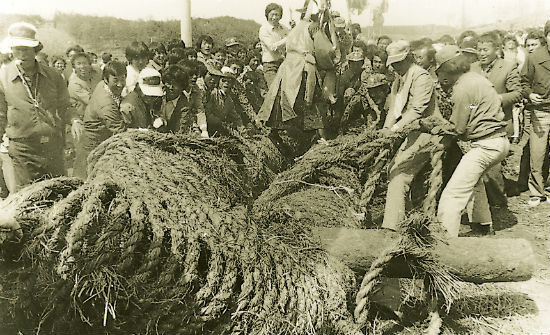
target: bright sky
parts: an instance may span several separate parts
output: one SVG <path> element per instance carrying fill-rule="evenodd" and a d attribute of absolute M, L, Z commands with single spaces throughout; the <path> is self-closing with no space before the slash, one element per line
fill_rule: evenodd
<path fill-rule="evenodd" d="M 389 9 L 385 16 L 385 24 L 392 25 L 438 24 L 447 25 L 460 25 L 460 16 L 463 1 L 468 25 L 477 25 L 528 15 L 532 13 L 550 12 L 550 1 L 546 0 L 389 0 Z M 29 0 L 0 0 L 0 13 L 38 14 L 50 19 L 56 11 L 103 16 L 112 16 L 131 19 L 154 19 L 159 20 L 176 19 L 181 11 L 183 0 Z M 191 16 L 207 18 L 226 15 L 246 19 L 251 19 L 260 23 L 264 22 L 264 10 L 266 3 L 275 2 L 283 5 L 285 12 L 283 22 L 288 22 L 288 8 L 296 9 L 302 6 L 304 0 L 191 0 Z M 358 22 L 364 26 L 372 24 L 368 9 L 364 14 L 358 17 L 353 17 L 353 21 Z M 345 16 L 346 11 L 345 0 L 332 0 L 333 6 Z M 374 5 L 382 0 L 368 0 L 369 4 Z"/>

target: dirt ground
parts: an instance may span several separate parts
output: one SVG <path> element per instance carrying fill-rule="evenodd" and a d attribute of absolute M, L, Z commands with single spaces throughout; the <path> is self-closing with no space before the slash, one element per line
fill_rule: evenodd
<path fill-rule="evenodd" d="M 529 242 L 533 250 L 536 261 L 536 268 L 533 276 L 529 281 L 513 283 L 489 283 L 480 285 L 468 284 L 462 291 L 462 298 L 455 302 L 448 315 L 443 315 L 443 326 L 440 334 L 451 335 L 546 335 L 550 334 L 550 204 L 545 202 L 534 208 L 528 207 L 529 191 L 508 198 L 508 208 L 492 208 L 495 233 L 494 238 L 522 238 Z M 517 175 L 521 153 L 521 145 L 513 145 L 511 153 L 507 160 L 509 167 L 506 177 L 513 181 L 517 180 Z M 417 334 L 418 327 L 405 327 L 404 333 L 411 334 Z M 461 231 L 468 231 L 469 227 L 463 226 Z"/>
<path fill-rule="evenodd" d="M 533 278 L 526 282 L 510 283 L 494 283 L 478 285 L 468 285 L 462 294 L 466 295 L 454 304 L 448 316 L 444 317 L 444 327 L 441 334 L 464 334 L 543 335 L 550 334 L 550 204 L 544 203 L 534 208 L 528 207 L 529 194 L 525 192 L 518 196 L 509 198 L 508 210 L 498 209 L 493 212 L 496 238 L 522 238 L 530 242 L 536 259 L 536 268 Z"/>

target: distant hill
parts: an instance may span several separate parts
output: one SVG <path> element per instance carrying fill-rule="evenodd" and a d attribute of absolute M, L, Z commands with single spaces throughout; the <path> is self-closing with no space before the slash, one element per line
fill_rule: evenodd
<path fill-rule="evenodd" d="M 116 55 L 122 55 L 125 47 L 133 40 L 139 40 L 148 43 L 152 41 L 166 41 L 180 38 L 180 22 L 176 20 L 167 21 L 141 20 L 128 20 L 111 17 L 102 17 L 73 14 L 57 13 L 52 21 L 48 21 L 38 16 L 14 15 L 0 15 L 0 37 L 6 35 L 9 24 L 23 20 L 35 24 L 39 30 L 38 35 L 45 45 L 45 52 L 53 54 L 62 54 L 71 45 L 77 43 L 89 50 L 99 53 L 105 51 L 109 51 Z M 197 40 L 201 34 L 209 34 L 217 45 L 222 45 L 227 38 L 234 37 L 246 45 L 253 45 L 258 38 L 259 24 L 251 20 L 244 20 L 226 16 L 208 19 L 199 18 L 193 19 L 193 41 Z"/>
<path fill-rule="evenodd" d="M 460 30 L 454 27 L 437 25 L 419 25 L 415 26 L 383 26 L 381 32 L 374 31 L 373 27 L 362 27 L 362 35 L 367 39 L 373 39 L 382 34 L 390 36 L 393 40 L 402 39 L 411 41 L 425 37 L 428 37 L 435 40 L 446 34 L 453 36 L 460 34 Z"/>
<path fill-rule="evenodd" d="M 0 14 L 0 38 L 6 35 L 8 26 L 12 23 L 23 20 L 35 24 L 39 29 L 38 35 L 45 46 L 44 51 L 49 54 L 63 54 L 68 47 L 76 43 L 82 45 L 85 49 L 99 53 L 106 51 L 113 53 L 116 57 L 123 58 L 125 48 L 132 40 L 139 40 L 148 43 L 152 41 L 165 41 L 179 38 L 180 32 L 180 22 L 176 20 L 166 21 L 142 20 L 129 20 L 110 17 L 103 17 L 61 13 L 57 13 L 51 21 L 36 15 L 8 15 Z M 194 42 L 202 34 L 207 34 L 213 37 L 215 44 L 222 45 L 226 38 L 235 37 L 242 43 L 251 46 L 257 41 L 258 37 L 259 24 L 251 20 L 245 20 L 226 16 L 207 19 L 199 18 L 192 19 Z M 363 39 L 372 39 L 381 34 L 389 35 L 393 40 L 400 39 L 412 40 L 427 37 L 435 40 L 445 34 L 453 36 L 459 35 L 461 31 L 455 27 L 436 25 L 421 25 L 417 26 L 384 26 L 381 32 L 374 31 L 372 27 L 363 27 Z M 546 13 L 537 13 L 527 18 L 523 18 L 474 27 L 475 31 L 486 31 L 494 29 L 514 29 L 537 26 L 544 23 Z"/>

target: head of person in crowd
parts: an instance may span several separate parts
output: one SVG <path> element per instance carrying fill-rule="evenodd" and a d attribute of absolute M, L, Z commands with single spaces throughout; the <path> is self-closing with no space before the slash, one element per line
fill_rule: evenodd
<path fill-rule="evenodd" d="M 87 81 L 91 79 L 92 75 L 92 65 L 91 58 L 89 53 L 77 53 L 72 56 L 71 63 L 76 75 L 82 80 Z"/>
<path fill-rule="evenodd" d="M 377 45 L 377 47 L 383 50 L 386 50 L 387 46 L 392 43 L 392 39 L 388 36 L 387 35 L 383 35 L 379 37 L 378 37 L 376 45 Z"/>
<path fill-rule="evenodd" d="M 211 53 L 214 47 L 214 42 L 212 38 L 208 35 L 201 35 L 197 41 L 196 47 L 199 52 L 203 55 L 206 56 L 210 56 Z"/>
<path fill-rule="evenodd" d="M 184 60 L 196 60 L 197 58 L 197 51 L 193 48 L 186 48 L 185 51 Z"/>
<path fill-rule="evenodd" d="M 239 50 L 241 45 L 235 37 L 232 37 L 225 40 L 225 46 L 228 53 L 236 56 Z"/>
<path fill-rule="evenodd" d="M 414 56 L 411 54 L 409 42 L 404 40 L 400 40 L 391 43 L 386 49 L 388 56 L 386 63 L 387 67 L 391 66 L 397 74 L 401 76 L 405 75 L 411 66 L 414 62 Z"/>
<path fill-rule="evenodd" d="M 97 54 L 93 52 L 89 52 L 88 54 L 89 54 L 92 66 L 93 64 L 97 64 L 98 58 Z"/>
<path fill-rule="evenodd" d="M 512 34 L 508 34 L 504 36 L 502 45 L 503 45 L 504 50 L 511 52 L 517 52 L 517 49 L 519 45 L 517 41 L 516 36 Z"/>
<path fill-rule="evenodd" d="M 62 72 L 65 70 L 66 66 L 66 61 L 64 57 L 62 56 L 53 56 L 50 61 L 50 66 L 54 68 L 60 72 Z"/>
<path fill-rule="evenodd" d="M 416 64 L 427 70 L 435 66 L 435 55 L 436 51 L 431 44 L 427 44 L 422 41 L 418 41 L 417 43 L 411 43 L 411 49 L 413 53 Z"/>
<path fill-rule="evenodd" d="M 66 51 L 66 55 L 69 61 L 70 62 L 73 55 L 77 53 L 81 53 L 84 52 L 84 48 L 79 45 L 72 45 L 74 46 L 70 46 Z"/>
<path fill-rule="evenodd" d="M 386 98 L 387 97 L 389 88 L 388 87 L 389 84 L 385 75 L 380 73 L 374 73 L 367 77 L 367 79 L 363 83 L 368 90 L 370 97 L 374 100 L 377 105 L 382 105 Z"/>
<path fill-rule="evenodd" d="M 178 63 L 179 69 L 185 73 L 188 79 L 188 86 L 182 89 L 188 90 L 192 86 L 196 85 L 198 78 L 204 76 L 204 73 L 201 74 L 200 66 L 205 67 L 204 63 L 196 60 L 184 60 Z M 164 72 L 163 75 L 164 77 Z"/>
<path fill-rule="evenodd" d="M 165 47 L 163 43 L 154 41 L 150 43 L 149 48 L 150 51 L 152 56 L 152 60 L 163 68 L 166 63 L 167 59 L 167 52 Z"/>
<path fill-rule="evenodd" d="M 459 46 L 460 50 L 465 58 L 469 61 L 470 65 L 478 60 L 477 42 L 478 44 L 477 36 L 476 38 L 468 39 L 464 39 L 460 45 Z"/>
<path fill-rule="evenodd" d="M 546 40 L 542 33 L 535 31 L 533 31 L 528 33 L 525 39 L 525 43 L 524 47 L 526 48 L 529 53 L 531 53 L 536 49 L 542 46 L 542 45 L 546 45 Z"/>
<path fill-rule="evenodd" d="M 450 45 L 456 45 L 456 43 L 453 37 L 447 34 L 440 37 L 437 42 L 443 46 Z"/>
<path fill-rule="evenodd" d="M 357 39 L 358 35 L 361 34 L 361 28 L 360 24 L 356 23 L 353 23 L 350 27 L 350 29 L 352 37 L 354 40 Z"/>
<path fill-rule="evenodd" d="M 436 53 L 436 58 L 437 66 L 436 73 L 440 84 L 443 90 L 449 91 L 460 77 L 462 75 L 470 70 L 470 64 L 467 58 L 462 55 L 458 46 L 451 45 L 444 47 Z"/>
<path fill-rule="evenodd" d="M 472 30 L 466 30 L 459 35 L 457 39 L 457 45 L 461 46 L 464 42 L 472 40 L 477 40 L 478 36 L 478 34 Z"/>
<path fill-rule="evenodd" d="M 222 66 L 225 65 L 227 54 L 226 50 L 223 48 L 218 48 L 214 51 L 213 56 L 213 58 L 215 62 L 216 62 L 218 66 Z"/>
<path fill-rule="evenodd" d="M 235 77 L 239 77 L 242 74 L 243 70 L 243 63 L 237 58 L 232 57 L 228 59 L 227 64 L 227 65 L 231 70 L 235 76 Z"/>
<path fill-rule="evenodd" d="M 11 25 L 8 29 L 8 36 L 5 41 L 6 47 L 11 48 L 13 58 L 23 71 L 33 73 L 36 68 L 36 55 L 42 50 L 43 46 L 36 38 L 37 29 L 34 25 L 24 22 L 19 22 Z"/>
<path fill-rule="evenodd" d="M 162 99 L 164 95 L 164 91 L 162 86 L 161 75 L 158 71 L 150 67 L 147 67 L 140 71 L 138 82 L 135 89 L 141 97 L 146 106 L 151 109 L 156 109 L 160 106 Z"/>
<path fill-rule="evenodd" d="M 185 43 L 180 39 L 173 39 L 168 42 L 167 42 L 165 46 L 166 51 L 167 55 L 171 50 L 175 48 L 183 48 L 185 49 L 187 47 Z"/>
<path fill-rule="evenodd" d="M 249 60 L 248 63 L 248 65 L 252 71 L 256 71 L 258 67 L 260 64 L 260 57 L 256 55 L 252 55 Z"/>
<path fill-rule="evenodd" d="M 138 41 L 133 41 L 125 50 L 125 55 L 130 65 L 138 71 L 142 71 L 148 63 L 150 59 L 150 53 L 149 49 L 145 43 Z"/>
<path fill-rule="evenodd" d="M 186 53 L 185 49 L 180 47 L 176 47 L 176 48 L 171 49 L 167 56 L 167 60 L 165 64 L 171 65 L 176 64 L 182 60 L 186 58 Z"/>
<path fill-rule="evenodd" d="M 372 58 L 370 59 L 372 66 L 373 72 L 376 73 L 385 74 L 387 71 L 386 63 L 387 59 L 387 54 L 385 50 L 381 50 L 379 48 L 376 52 L 371 55 Z"/>
<path fill-rule="evenodd" d="M 477 45 L 478 57 L 481 65 L 486 66 L 492 63 L 498 56 L 498 52 L 501 48 L 501 42 L 498 35 L 492 32 L 488 32 L 483 34 L 479 36 Z"/>
<path fill-rule="evenodd" d="M 261 42 L 260 41 L 256 41 L 254 45 L 254 49 L 259 52 L 263 51 L 262 50 Z"/>
<path fill-rule="evenodd" d="M 166 100 L 170 101 L 175 99 L 181 95 L 184 90 L 188 92 L 190 82 L 189 73 L 183 66 L 179 65 L 170 65 L 165 68 L 162 74 L 162 81 L 164 85 Z"/>
<path fill-rule="evenodd" d="M 193 63 L 196 70 L 199 78 L 203 78 L 207 75 L 208 71 L 207 67 L 204 63 L 197 60 L 196 59 Z"/>
<path fill-rule="evenodd" d="M 278 26 L 283 14 L 283 7 L 278 4 L 274 3 L 270 3 L 266 6 L 265 11 L 265 16 L 268 23 L 273 26 L 276 27 Z"/>
<path fill-rule="evenodd" d="M 126 82 L 126 76 L 127 72 L 125 64 L 117 60 L 113 60 L 106 64 L 103 70 L 102 74 L 102 78 L 105 83 L 114 96 L 120 97 L 122 91 L 125 86 Z"/>
<path fill-rule="evenodd" d="M 361 51 L 354 51 L 347 55 L 346 59 L 347 59 L 349 67 L 349 70 L 358 75 L 362 72 L 365 61 L 365 57 Z"/>
<path fill-rule="evenodd" d="M 237 50 L 236 56 L 240 59 L 242 60 L 246 59 L 247 55 L 247 50 L 244 46 L 240 46 Z"/>
<path fill-rule="evenodd" d="M 362 41 L 359 40 L 355 41 L 354 41 L 351 48 L 351 52 L 360 52 L 364 54 L 366 54 L 367 49 L 367 45 Z"/>
<path fill-rule="evenodd" d="M 222 74 L 219 79 L 218 84 L 218 89 L 224 93 L 228 93 L 231 89 L 233 86 L 235 82 L 235 74 L 229 68 L 225 67 L 224 66 L 224 70 L 229 69 L 225 71 L 221 71 Z"/>
<path fill-rule="evenodd" d="M 223 75 L 221 71 L 210 64 L 206 65 L 208 73 L 204 76 L 204 81 L 207 91 L 209 92 L 213 89 L 218 87 L 220 77 Z"/>
<path fill-rule="evenodd" d="M 106 64 L 112 60 L 112 54 L 107 52 L 103 52 L 101 55 L 101 59 L 103 64 Z"/>
<path fill-rule="evenodd" d="M 550 47 L 550 20 L 547 20 L 544 26 L 543 32 L 544 30 L 544 35 L 546 39 L 546 43 L 547 47 Z"/>

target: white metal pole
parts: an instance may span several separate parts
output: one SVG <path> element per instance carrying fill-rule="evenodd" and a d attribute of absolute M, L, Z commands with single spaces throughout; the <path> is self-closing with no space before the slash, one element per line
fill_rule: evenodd
<path fill-rule="evenodd" d="M 191 9 L 191 0 L 183 0 L 183 8 L 181 20 L 181 40 L 185 43 L 186 47 L 192 47 L 192 32 Z"/>

